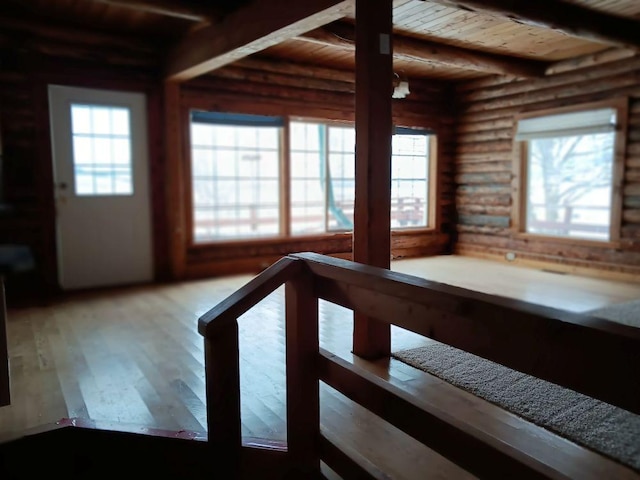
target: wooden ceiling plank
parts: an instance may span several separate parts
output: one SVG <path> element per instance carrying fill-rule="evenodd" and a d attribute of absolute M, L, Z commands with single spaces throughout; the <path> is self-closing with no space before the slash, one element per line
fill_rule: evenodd
<path fill-rule="evenodd" d="M 544 76 L 546 64 L 541 62 L 487 53 L 410 37 L 394 35 L 394 58 L 430 63 L 435 63 L 463 69 L 489 73 L 512 75 L 524 78 Z M 355 31 L 353 27 L 345 23 L 335 23 L 329 27 L 316 29 L 297 37 L 298 40 L 316 43 L 355 51 Z"/>
<path fill-rule="evenodd" d="M 521 24 L 545 28 L 574 37 L 620 47 L 640 49 L 640 20 L 609 14 L 559 0 L 514 1 L 510 0 L 429 0 L 429 2 L 499 16 Z"/>
<path fill-rule="evenodd" d="M 165 76 L 168 81 L 185 81 L 240 59 L 291 38 L 341 18 L 354 10 L 353 0 L 309 0 L 302 2 L 292 2 L 285 0 L 258 0 L 229 14 L 223 21 L 192 32 L 180 42 L 170 51 Z"/>

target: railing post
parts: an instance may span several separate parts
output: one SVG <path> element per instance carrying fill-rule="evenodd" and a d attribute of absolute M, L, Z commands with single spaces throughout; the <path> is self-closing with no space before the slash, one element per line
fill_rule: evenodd
<path fill-rule="evenodd" d="M 238 326 L 236 319 L 217 328 L 205 337 L 205 362 L 208 442 L 212 456 L 212 468 L 219 472 L 230 472 L 229 478 L 235 478 L 239 471 L 239 460 L 241 448 L 241 430 Z"/>
<path fill-rule="evenodd" d="M 308 270 L 304 270 L 286 283 L 285 289 L 286 299 L 286 380 L 287 436 L 288 452 L 291 462 L 293 478 L 314 478 L 320 476 L 319 441 L 320 430 L 319 399 L 319 376 L 318 367 L 319 347 L 318 324 L 318 299 L 314 290 L 313 276 Z"/>

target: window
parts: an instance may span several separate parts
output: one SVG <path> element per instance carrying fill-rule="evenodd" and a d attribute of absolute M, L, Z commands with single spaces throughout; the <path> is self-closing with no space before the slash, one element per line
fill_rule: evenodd
<path fill-rule="evenodd" d="M 194 242 L 198 243 L 214 240 L 265 237 L 278 235 L 280 227 L 280 133 L 282 121 L 278 118 L 243 115 L 204 113 L 192 114 L 191 128 L 193 227 Z"/>
<path fill-rule="evenodd" d="M 291 122 L 291 234 L 307 234 L 336 231 L 352 231 L 355 199 L 355 128 L 304 122 Z M 414 227 L 424 227 L 428 225 L 429 148 L 430 136 L 425 131 L 403 128 L 398 128 L 392 140 L 392 159 L 391 228 Z"/>
<path fill-rule="evenodd" d="M 544 116 L 524 118 L 518 121 L 516 137 L 523 145 L 521 163 L 522 208 L 523 232 L 546 236 L 608 241 L 612 239 L 614 211 L 615 158 L 614 153 L 620 115 L 616 108 L 607 107 Z"/>
<path fill-rule="evenodd" d="M 297 121 L 286 123 L 281 118 L 208 112 L 191 112 L 191 162 L 193 225 L 194 243 L 264 237 L 311 235 L 329 232 L 347 232 L 353 229 L 355 198 L 355 127 L 347 125 Z M 430 137 L 423 131 L 399 128 L 392 141 L 392 201 L 391 228 L 424 227 L 428 225 L 429 143 Z M 283 156 L 280 141 L 282 129 L 289 128 L 288 159 Z M 289 186 L 289 195 L 283 195 L 281 189 Z M 288 178 L 279 177 L 283 171 L 288 172 Z"/>
<path fill-rule="evenodd" d="M 350 231 L 353 227 L 355 188 L 355 130 L 350 127 L 329 126 L 318 123 L 291 122 L 290 127 L 291 215 L 291 234 L 308 234 L 332 231 Z"/>
<path fill-rule="evenodd" d="M 80 196 L 103 195 L 133 195 L 133 184 L 131 154 L 130 112 L 128 108 L 85 104 L 71 104 L 71 114 L 73 149 L 73 163 L 75 194 Z"/>

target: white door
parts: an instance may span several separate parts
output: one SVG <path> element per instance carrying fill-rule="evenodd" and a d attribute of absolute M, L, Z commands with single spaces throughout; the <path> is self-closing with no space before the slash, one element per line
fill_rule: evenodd
<path fill-rule="evenodd" d="M 146 121 L 146 102 L 144 94 L 88 89 L 50 85 L 49 90 L 50 115 L 54 171 L 59 282 L 62 289 L 76 289 L 147 282 L 151 280 L 153 275 Z"/>

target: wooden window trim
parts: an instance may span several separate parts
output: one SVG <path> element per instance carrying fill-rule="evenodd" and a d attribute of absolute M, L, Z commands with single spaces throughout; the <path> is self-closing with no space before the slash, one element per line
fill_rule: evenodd
<path fill-rule="evenodd" d="M 569 106 L 524 112 L 514 115 L 513 136 L 513 162 L 511 230 L 516 238 L 527 240 L 535 240 L 576 244 L 581 245 L 617 248 L 620 244 L 622 221 L 624 172 L 626 153 L 629 101 L 628 97 L 614 99 Z M 526 193 L 527 178 L 528 142 L 515 140 L 518 121 L 523 119 L 588 110 L 593 110 L 602 108 L 614 108 L 617 112 L 618 125 L 615 132 L 613 157 L 612 188 L 609 240 L 596 240 L 568 237 L 560 237 L 526 232 L 526 202 L 523 197 Z"/>

